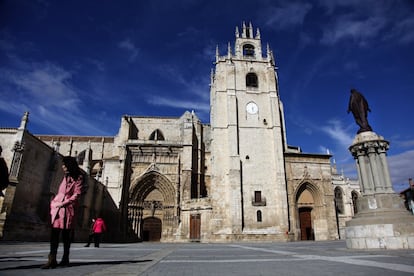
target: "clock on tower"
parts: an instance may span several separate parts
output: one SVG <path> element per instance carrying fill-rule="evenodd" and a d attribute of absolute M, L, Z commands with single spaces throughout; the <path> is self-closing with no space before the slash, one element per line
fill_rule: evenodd
<path fill-rule="evenodd" d="M 250 114 L 257 114 L 258 110 L 258 106 L 253 102 L 249 102 L 246 106 L 246 111 Z"/>

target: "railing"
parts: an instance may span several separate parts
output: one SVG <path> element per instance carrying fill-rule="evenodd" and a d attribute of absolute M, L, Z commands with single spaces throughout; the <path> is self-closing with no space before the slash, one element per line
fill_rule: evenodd
<path fill-rule="evenodd" d="M 256 200 L 253 196 L 252 201 L 252 205 L 255 206 L 266 206 L 266 198 L 263 197 L 259 200 L 261 201 L 256 201 Z"/>

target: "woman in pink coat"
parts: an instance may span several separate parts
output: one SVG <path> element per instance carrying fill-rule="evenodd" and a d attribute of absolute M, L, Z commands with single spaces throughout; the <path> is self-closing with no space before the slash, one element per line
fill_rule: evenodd
<path fill-rule="evenodd" d="M 99 246 L 101 239 L 102 233 L 106 231 L 106 226 L 104 221 L 102 218 L 98 217 L 95 222 L 93 226 L 94 239 L 94 243 L 95 247 L 99 247 Z"/>
<path fill-rule="evenodd" d="M 52 227 L 51 231 L 50 250 L 48 261 L 46 264 L 41 267 L 42 269 L 55 268 L 57 265 L 56 257 L 59 244 L 59 239 L 61 234 L 63 240 L 64 250 L 62 259 L 59 265 L 61 266 L 65 266 L 69 265 L 69 252 L 75 226 L 78 203 L 78 201 L 81 195 L 83 182 L 83 175 L 74 157 L 67 156 L 63 158 L 63 163 L 62 168 L 64 172 L 64 176 L 60 185 L 58 192 L 51 202 L 50 205 L 51 223 Z"/>

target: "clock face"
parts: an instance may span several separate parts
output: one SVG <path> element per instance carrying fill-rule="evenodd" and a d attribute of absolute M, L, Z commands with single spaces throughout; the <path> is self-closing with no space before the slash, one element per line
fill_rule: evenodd
<path fill-rule="evenodd" d="M 258 106 L 253 102 L 249 102 L 246 106 L 246 111 L 250 114 L 256 114 L 258 111 Z"/>

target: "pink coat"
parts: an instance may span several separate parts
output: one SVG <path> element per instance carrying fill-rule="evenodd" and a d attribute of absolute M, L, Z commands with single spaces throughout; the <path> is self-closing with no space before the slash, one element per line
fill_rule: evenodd
<path fill-rule="evenodd" d="M 73 229 L 76 224 L 76 216 L 79 198 L 80 198 L 82 189 L 83 181 L 83 177 L 82 175 L 76 180 L 69 176 L 65 176 L 60 184 L 58 192 L 51 202 L 50 207 L 51 221 L 53 228 L 68 229 Z"/>
<path fill-rule="evenodd" d="M 101 218 L 97 218 L 93 226 L 93 232 L 96 233 L 101 233 L 106 231 L 106 226 L 103 219 Z"/>

